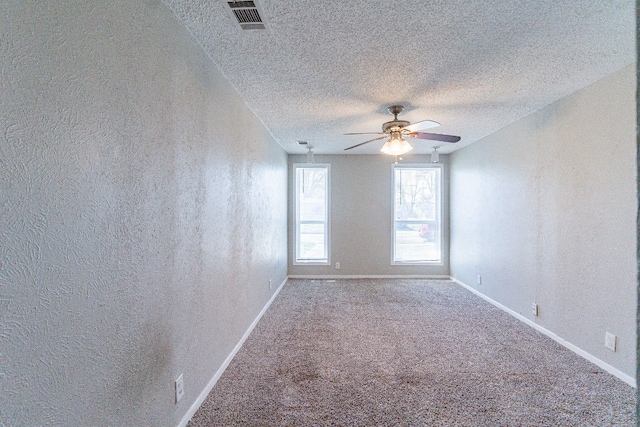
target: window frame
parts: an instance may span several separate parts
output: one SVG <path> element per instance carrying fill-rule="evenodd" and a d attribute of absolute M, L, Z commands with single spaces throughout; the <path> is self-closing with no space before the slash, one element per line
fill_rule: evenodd
<path fill-rule="evenodd" d="M 330 217 L 331 211 L 330 207 L 331 201 L 331 165 L 328 163 L 293 163 L 293 185 L 294 195 L 293 199 L 295 215 L 294 220 L 293 265 L 331 265 L 331 224 Z M 299 218 L 300 210 L 298 172 L 299 169 L 312 169 L 311 168 L 326 170 L 325 210 L 325 237 L 324 241 L 326 252 L 326 259 L 310 259 L 308 260 L 299 258 L 300 240 L 300 228 L 301 222 Z M 310 221 L 313 223 L 321 223 L 317 221 Z"/>
<path fill-rule="evenodd" d="M 444 207 L 444 197 L 443 193 L 444 187 L 444 168 L 442 164 L 426 163 L 408 163 L 406 164 L 392 164 L 391 171 L 391 255 L 390 264 L 399 266 L 418 265 L 432 265 L 436 266 L 440 265 L 444 265 L 444 247 L 443 243 L 444 229 L 444 221 L 443 217 Z M 396 260 L 396 223 L 395 214 L 396 204 L 395 200 L 396 196 L 396 169 L 439 169 L 439 180 L 436 190 L 436 207 L 435 211 L 437 228 L 436 233 L 436 246 L 439 250 L 440 255 L 439 260 L 411 261 L 406 261 Z M 415 222 L 424 222 L 419 220 Z"/>

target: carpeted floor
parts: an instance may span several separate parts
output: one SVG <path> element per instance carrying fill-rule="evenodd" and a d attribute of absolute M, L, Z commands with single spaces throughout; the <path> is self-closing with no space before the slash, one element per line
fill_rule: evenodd
<path fill-rule="evenodd" d="M 190 426 L 601 426 L 635 426 L 635 393 L 633 388 L 450 281 L 361 279 L 357 280 L 289 280 L 191 421 Z"/>

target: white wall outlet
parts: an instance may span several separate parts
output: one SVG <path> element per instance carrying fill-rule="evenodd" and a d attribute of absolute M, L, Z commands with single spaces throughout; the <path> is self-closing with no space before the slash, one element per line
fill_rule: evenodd
<path fill-rule="evenodd" d="M 539 308 L 537 304 L 536 303 L 532 303 L 531 307 L 532 313 L 534 316 L 538 316 L 539 312 Z"/>
<path fill-rule="evenodd" d="M 269 279 L 269 288 L 271 291 L 272 287 L 272 279 Z"/>
<path fill-rule="evenodd" d="M 335 262 L 335 269 L 339 270 L 341 266 L 341 263 L 339 262 Z"/>
<path fill-rule="evenodd" d="M 175 380 L 175 403 L 177 404 L 183 396 L 184 394 L 184 389 L 183 374 L 179 374 L 181 375 Z"/>
<path fill-rule="evenodd" d="M 616 351 L 617 343 L 617 336 L 612 334 L 606 331 L 605 336 L 605 347 L 615 352 Z"/>
<path fill-rule="evenodd" d="M 482 277 L 479 273 L 477 276 L 476 282 L 477 280 L 477 285 L 481 285 L 482 283 Z"/>

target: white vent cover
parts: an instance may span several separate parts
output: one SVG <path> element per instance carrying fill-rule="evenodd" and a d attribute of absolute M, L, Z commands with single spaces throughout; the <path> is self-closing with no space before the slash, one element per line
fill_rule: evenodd
<path fill-rule="evenodd" d="M 255 0 L 251 1 L 236 1 L 222 0 L 226 9 L 239 27 L 243 30 L 263 30 L 267 29 L 267 25 L 263 18 L 264 14 L 262 13 L 261 8 Z"/>

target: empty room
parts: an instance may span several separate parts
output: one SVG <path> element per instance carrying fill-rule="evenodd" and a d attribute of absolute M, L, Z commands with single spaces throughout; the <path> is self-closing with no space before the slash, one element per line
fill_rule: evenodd
<path fill-rule="evenodd" d="M 636 3 L 631 1 L 393 1 L 55 0 L 4 0 L 0 10 L 0 426 L 224 426 L 389 425 L 422 426 L 636 426 L 637 282 Z"/>

